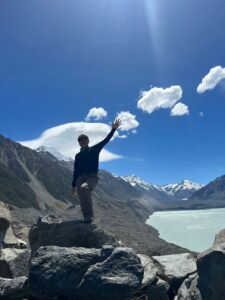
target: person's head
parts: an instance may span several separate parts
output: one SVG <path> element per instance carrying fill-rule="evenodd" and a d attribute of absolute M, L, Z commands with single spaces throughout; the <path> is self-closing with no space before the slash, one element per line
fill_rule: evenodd
<path fill-rule="evenodd" d="M 83 134 L 82 134 L 78 136 L 78 141 L 81 148 L 86 147 L 87 147 L 89 143 L 89 139 L 87 135 Z"/>

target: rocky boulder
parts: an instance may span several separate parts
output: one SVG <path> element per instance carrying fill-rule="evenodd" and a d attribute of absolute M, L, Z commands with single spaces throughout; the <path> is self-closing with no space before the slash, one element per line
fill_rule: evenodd
<path fill-rule="evenodd" d="M 31 266 L 26 287 L 30 294 L 38 300 L 50 300 L 54 299 L 75 300 L 95 299 L 102 300 L 130 299 L 132 292 L 140 286 L 143 276 L 143 269 L 140 260 L 133 249 L 118 247 L 113 250 L 108 248 L 99 249 L 78 247 L 73 247 L 69 248 L 54 246 L 45 246 L 38 249 L 35 253 L 31 261 Z"/>
<path fill-rule="evenodd" d="M 11 222 L 11 216 L 8 208 L 7 205 L 0 201 L 0 227 L 3 231 L 3 229 L 7 229 L 9 226 Z"/>
<path fill-rule="evenodd" d="M 160 278 L 160 277 L 164 277 L 164 275 L 162 267 L 159 263 L 152 258 L 148 256 L 140 254 L 138 254 L 139 259 L 140 258 L 142 266 L 144 270 L 144 275 L 142 281 L 141 286 L 137 292 L 136 291 L 136 296 L 137 298 L 146 299 L 169 300 L 168 296 L 168 292 L 170 287 L 168 283 Z"/>
<path fill-rule="evenodd" d="M 132 294 L 136 291 L 141 284 L 143 277 L 143 268 L 140 260 L 132 248 L 127 248 L 119 247 L 115 248 L 110 257 L 109 257 L 104 261 L 91 266 L 89 268 L 85 274 L 79 286 L 79 291 L 81 295 L 81 299 L 104 300 L 112 300 L 131 299 Z"/>
<path fill-rule="evenodd" d="M 0 278 L 0 299 L 3 300 L 21 300 L 27 298 L 27 292 L 24 286 L 27 279 L 26 277 L 20 277 L 12 279 Z"/>
<path fill-rule="evenodd" d="M 146 294 L 148 297 L 148 299 L 163 300 L 169 300 L 169 293 L 170 285 L 165 281 L 160 278 L 158 278 L 156 282 L 156 283 L 149 285 L 146 290 Z"/>
<path fill-rule="evenodd" d="M 160 278 L 157 277 L 155 281 L 148 285 L 144 287 L 142 286 L 139 290 L 134 293 L 135 297 L 132 298 L 132 300 L 168 300 L 173 298 L 169 298 L 169 291 L 170 287 L 168 283 Z"/>
<path fill-rule="evenodd" d="M 146 255 L 138 254 L 138 256 L 140 260 L 143 267 L 144 273 L 144 274 L 141 286 L 143 287 L 153 283 L 157 281 L 157 275 L 162 274 L 163 274 L 163 272 L 161 266 L 150 257 Z"/>
<path fill-rule="evenodd" d="M 224 229 L 219 232 L 219 233 L 215 235 L 214 242 L 213 246 L 220 245 L 218 244 L 225 243 L 225 229 Z"/>
<path fill-rule="evenodd" d="M 87 270 L 92 264 L 102 261 L 101 249 L 88 248 L 78 248 L 72 247 L 70 248 L 54 246 L 48 246 L 44 247 L 41 247 L 36 251 L 34 256 L 31 261 L 31 266 L 28 278 L 27 287 L 37 299 L 52 299 L 55 297 L 62 297 L 62 299 L 76 299 L 78 286 Z"/>
<path fill-rule="evenodd" d="M 7 278 L 14 278 L 22 276 L 26 276 L 28 272 L 30 255 L 30 250 L 26 249 L 7 248 L 0 250 L 0 277 Z"/>
<path fill-rule="evenodd" d="M 19 248 L 26 248 L 26 243 L 21 240 L 16 238 L 13 232 L 11 225 L 11 217 L 10 212 L 7 206 L 2 202 L 0 202 L 0 249 L 7 248 L 12 248 L 10 247 Z"/>
<path fill-rule="evenodd" d="M 201 294 L 198 288 L 198 280 L 199 278 L 197 273 L 190 275 L 189 277 L 185 279 L 178 291 L 178 293 L 176 297 L 175 296 L 175 300 L 202 300 Z"/>
<path fill-rule="evenodd" d="M 161 266 L 164 273 L 164 278 L 169 284 L 171 288 L 170 293 L 169 293 L 171 297 L 177 294 L 177 291 L 184 280 L 190 275 L 196 272 L 197 268 L 196 263 L 196 259 L 192 254 L 188 253 L 183 253 L 181 254 L 167 255 L 159 256 L 155 256 L 153 257 Z"/>
<path fill-rule="evenodd" d="M 120 247 L 121 243 L 115 239 L 112 235 L 104 230 L 100 227 L 93 223 L 84 223 L 83 221 L 79 220 L 62 221 L 61 219 L 51 215 L 38 219 L 37 224 L 33 225 L 29 233 L 29 241 L 32 253 L 33 254 L 35 250 L 42 246 L 53 245 L 64 247 L 76 247 L 97 248 L 101 248 L 102 246 L 107 244 Z"/>
<path fill-rule="evenodd" d="M 203 252 L 198 256 L 197 261 L 197 267 L 199 278 L 198 287 L 203 299 L 212 300 L 219 300 L 225 299 L 225 283 L 224 285 L 225 279 L 225 242 L 215 246 Z"/>

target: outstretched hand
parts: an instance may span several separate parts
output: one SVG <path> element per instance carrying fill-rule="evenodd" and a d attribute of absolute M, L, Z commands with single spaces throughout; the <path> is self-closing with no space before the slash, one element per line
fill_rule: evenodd
<path fill-rule="evenodd" d="M 112 128 L 113 128 L 117 129 L 122 123 L 123 122 L 119 119 L 115 119 L 115 120 L 112 124 Z"/>

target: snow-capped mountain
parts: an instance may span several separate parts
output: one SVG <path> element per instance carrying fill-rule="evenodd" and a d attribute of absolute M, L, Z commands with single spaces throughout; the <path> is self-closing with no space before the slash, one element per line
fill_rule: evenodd
<path fill-rule="evenodd" d="M 140 189 L 140 188 L 149 191 L 161 192 L 161 196 L 163 193 L 168 195 L 169 196 L 171 200 L 187 200 L 193 193 L 197 191 L 203 187 L 201 184 L 195 183 L 188 180 L 184 180 L 180 183 L 173 184 L 159 185 L 152 184 L 145 181 L 139 177 L 138 177 L 133 174 L 132 175 L 124 176 L 121 177 L 123 180 L 129 183 L 133 186 Z"/>
<path fill-rule="evenodd" d="M 199 190 L 203 187 L 203 185 L 189 181 L 190 180 L 184 180 L 180 183 L 176 184 L 169 184 L 161 186 L 162 191 L 163 190 L 169 194 L 176 197 L 176 198 L 180 198 L 182 200 L 186 200 L 195 192 Z"/>
<path fill-rule="evenodd" d="M 145 181 L 139 177 L 134 175 L 133 173 L 132 175 L 124 176 L 119 177 L 121 178 L 125 181 L 129 183 L 133 186 L 136 187 L 134 186 L 138 187 L 137 186 L 142 188 L 146 190 L 151 190 L 155 189 L 160 190 L 160 187 L 156 185 L 154 185 Z"/>
<path fill-rule="evenodd" d="M 47 152 L 51 153 L 54 157 L 60 161 L 71 161 L 73 160 L 69 157 L 65 156 L 54 148 L 54 147 L 45 146 L 41 146 L 36 149 L 35 149 L 38 153 L 43 152 Z"/>

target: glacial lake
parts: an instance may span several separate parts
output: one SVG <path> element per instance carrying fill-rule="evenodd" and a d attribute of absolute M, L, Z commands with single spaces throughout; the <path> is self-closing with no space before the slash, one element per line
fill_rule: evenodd
<path fill-rule="evenodd" d="M 192 210 L 174 211 L 170 211 L 156 212 L 150 216 L 146 223 L 152 226 L 158 230 L 161 238 L 167 241 L 197 252 L 201 252 L 211 247 L 214 241 L 215 234 L 217 234 L 220 230 L 225 228 L 225 208 L 221 208 L 217 209 Z"/>

